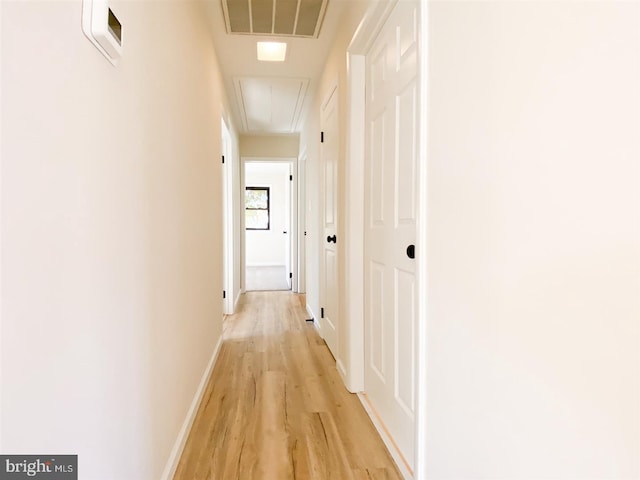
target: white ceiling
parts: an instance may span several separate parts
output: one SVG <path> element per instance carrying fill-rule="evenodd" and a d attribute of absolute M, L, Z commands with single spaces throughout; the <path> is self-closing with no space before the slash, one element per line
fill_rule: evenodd
<path fill-rule="evenodd" d="M 234 79 L 234 88 L 241 118 L 241 123 L 244 131 L 253 132 L 291 133 L 296 131 L 307 89 L 309 78 L 247 77 L 242 77 Z"/>
<path fill-rule="evenodd" d="M 287 36 L 244 34 L 228 34 L 221 0 L 211 0 L 206 2 L 209 18 L 212 23 L 213 38 L 226 90 L 229 96 L 235 123 L 242 133 L 256 134 L 275 133 L 295 133 L 300 131 L 305 112 L 320 76 L 342 12 L 346 4 L 345 0 L 329 0 L 318 38 L 303 38 Z M 285 62 L 258 62 L 256 52 L 258 41 L 283 41 L 287 43 L 287 56 Z"/>

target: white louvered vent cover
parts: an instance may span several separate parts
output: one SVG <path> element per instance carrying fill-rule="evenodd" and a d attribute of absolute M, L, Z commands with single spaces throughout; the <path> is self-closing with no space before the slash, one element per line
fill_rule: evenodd
<path fill-rule="evenodd" d="M 222 0 L 227 33 L 309 37 L 316 38 L 319 33 L 328 0 Z"/>

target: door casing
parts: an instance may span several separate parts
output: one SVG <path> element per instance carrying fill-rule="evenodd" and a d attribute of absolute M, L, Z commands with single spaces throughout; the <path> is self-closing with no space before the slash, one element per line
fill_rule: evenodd
<path fill-rule="evenodd" d="M 291 289 L 293 293 L 301 293 L 301 286 L 299 270 L 299 265 L 305 261 L 303 256 L 305 252 L 301 252 L 298 247 L 300 237 L 304 235 L 300 230 L 302 225 L 299 219 L 299 198 L 301 191 L 304 193 L 304 182 L 298 181 L 298 158 L 284 157 L 253 157 L 243 156 L 241 159 L 241 184 L 240 188 L 241 202 L 241 231 L 245 233 L 244 204 L 244 193 L 246 185 L 245 176 L 245 163 L 250 162 L 267 163 L 271 162 L 280 163 L 286 163 L 290 164 L 290 171 L 293 178 L 291 182 L 290 219 L 290 227 L 288 233 L 289 266 L 293 276 L 291 284 Z M 241 248 L 241 272 L 246 271 L 246 241 L 244 233 L 240 238 Z M 244 273 L 242 274 L 241 291 L 246 291 L 245 277 Z"/>
<path fill-rule="evenodd" d="M 222 119 L 222 153 L 224 160 L 222 164 L 223 198 L 223 288 L 224 292 L 223 299 L 223 313 L 228 315 L 233 313 L 235 308 L 236 298 L 234 298 L 234 251 L 237 244 L 234 240 L 236 233 L 234 230 L 234 196 L 236 193 L 233 188 L 234 182 L 234 171 L 233 167 L 236 160 L 233 158 L 232 137 L 224 119 Z"/>
<path fill-rule="evenodd" d="M 347 50 L 347 161 L 345 167 L 345 226 L 343 247 L 345 254 L 345 280 L 342 292 L 350 300 L 345 307 L 345 326 L 344 331 L 348 348 L 345 357 L 346 371 L 340 372 L 347 388 L 352 392 L 357 393 L 367 408 L 363 395 L 364 384 L 364 256 L 362 247 L 364 240 L 364 226 L 365 116 L 365 89 L 366 81 L 365 56 L 398 0 L 390 0 L 372 4 L 356 31 Z M 427 51 L 429 10 L 427 2 L 419 2 L 418 11 L 418 111 L 419 139 L 417 172 L 418 180 L 417 245 L 422 247 L 416 257 L 417 289 L 418 293 L 416 336 L 416 399 L 415 452 L 413 478 L 427 478 L 426 432 L 427 386 L 427 319 L 428 297 L 423 293 L 427 291 L 427 161 L 427 84 L 428 72 Z M 376 424 L 375 414 L 369 410 L 372 419 Z M 406 477 L 411 478 L 408 472 L 404 471 Z"/>

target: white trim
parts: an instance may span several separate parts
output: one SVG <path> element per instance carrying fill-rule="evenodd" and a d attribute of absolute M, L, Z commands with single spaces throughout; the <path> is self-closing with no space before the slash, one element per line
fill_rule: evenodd
<path fill-rule="evenodd" d="M 336 366 L 337 370 L 343 381 L 346 385 L 348 382 L 348 378 L 347 371 L 344 364 L 339 358 L 336 362 Z"/>
<path fill-rule="evenodd" d="M 396 0 L 385 2 L 376 2 L 369 8 L 354 35 L 347 50 L 347 154 L 345 172 L 345 223 L 346 229 L 344 237 L 345 247 L 345 284 L 343 289 L 346 298 L 350 298 L 343 316 L 347 321 L 346 327 L 348 355 L 344 379 L 347 389 L 353 393 L 364 391 L 365 348 L 364 309 L 364 253 L 365 151 L 365 118 L 366 54 L 395 5 Z"/>
<path fill-rule="evenodd" d="M 222 343 L 222 334 L 215 347 L 211 357 L 202 377 L 184 421 L 170 454 L 161 478 L 163 480 L 172 480 L 174 476 L 194 421 L 208 384 L 210 379 L 211 374 L 217 361 Z"/>
<path fill-rule="evenodd" d="M 417 284 L 420 292 L 428 292 L 428 195 L 428 96 L 429 92 L 428 77 L 428 23 L 429 17 L 428 2 L 419 2 L 419 50 L 418 54 L 419 64 L 419 150 L 418 173 L 418 219 L 417 244 L 421 247 L 416 256 L 417 266 Z M 417 316 L 418 320 L 416 328 L 417 343 L 415 431 L 415 445 L 414 474 L 417 479 L 427 478 L 427 465 L 428 461 L 427 446 L 427 412 L 428 406 L 427 383 L 428 345 L 428 294 L 418 296 Z"/>
<path fill-rule="evenodd" d="M 370 48 L 398 0 L 388 0 L 386 1 L 374 2 L 369 8 L 365 14 L 363 19 L 356 30 L 347 50 L 349 53 L 364 55 Z"/>
<path fill-rule="evenodd" d="M 221 146 L 222 154 L 225 158 L 225 162 L 221 163 L 222 169 L 222 176 L 223 186 L 222 190 L 223 210 L 223 288 L 226 293 L 226 298 L 223 299 L 223 313 L 228 315 L 234 312 L 233 296 L 234 288 L 234 246 L 236 242 L 234 241 L 233 214 L 234 207 L 233 168 L 234 162 L 231 143 L 232 139 L 230 131 L 223 117 L 221 120 Z"/>
<path fill-rule="evenodd" d="M 234 301 L 234 311 L 236 311 L 241 297 L 243 293 L 242 288 L 238 293 L 235 300 Z"/>
<path fill-rule="evenodd" d="M 366 412 L 387 448 L 398 469 L 405 480 L 413 480 L 414 477 L 404 457 L 388 433 L 386 428 L 373 407 L 364 393 L 358 393 L 357 396 Z M 427 477 L 415 477 L 421 479 Z"/>
<path fill-rule="evenodd" d="M 308 303 L 306 305 L 306 310 L 309 316 L 314 319 L 314 323 L 316 323 L 315 320 L 316 317 L 312 309 Z"/>
<path fill-rule="evenodd" d="M 297 278 L 293 278 L 296 282 L 297 287 L 296 291 L 299 293 L 306 293 L 306 237 L 305 233 L 306 229 L 306 170 L 307 152 L 305 147 L 300 153 L 298 160 L 298 170 L 297 179 L 298 197 L 297 201 L 298 207 L 298 222 L 297 226 L 298 230 L 298 265 Z"/>
<path fill-rule="evenodd" d="M 299 213 L 298 180 L 298 158 L 290 163 L 290 174 L 293 179 L 289 184 L 290 202 L 289 237 L 289 248 L 290 258 L 289 260 L 291 277 L 291 292 L 299 293 L 298 283 L 299 247 L 298 243 L 300 235 L 298 217 Z"/>
<path fill-rule="evenodd" d="M 364 349 L 365 345 L 364 316 L 364 213 L 365 191 L 364 185 L 365 115 L 365 55 L 347 54 L 347 102 L 348 106 L 347 133 L 347 159 L 345 169 L 346 200 L 345 205 L 345 277 L 344 294 L 349 300 L 346 306 L 345 317 L 348 321 L 346 325 L 348 352 L 348 369 L 345 373 L 344 379 L 347 389 L 352 393 L 364 391 Z"/>
<path fill-rule="evenodd" d="M 318 323 L 317 318 L 311 307 L 310 307 L 308 303 L 306 306 L 306 310 L 308 314 L 313 320 L 313 325 L 316 330 L 321 338 L 322 338 L 322 333 L 319 326 L 319 321 Z"/>
<path fill-rule="evenodd" d="M 246 292 L 246 240 L 245 209 L 245 194 L 246 184 L 244 163 L 244 159 L 240 154 L 239 176 L 240 188 L 239 193 L 240 197 L 239 201 L 240 201 L 239 213 L 240 217 L 240 230 L 239 234 L 240 246 L 240 288 L 241 292 Z"/>

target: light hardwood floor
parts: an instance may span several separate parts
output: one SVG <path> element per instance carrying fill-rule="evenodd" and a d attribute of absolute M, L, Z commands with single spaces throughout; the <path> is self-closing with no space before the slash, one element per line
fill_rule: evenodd
<path fill-rule="evenodd" d="M 225 320 L 224 343 L 173 480 L 351 480 L 372 479 L 398 480 L 402 478 L 383 443 L 357 398 L 344 388 L 330 352 L 311 324 L 305 322 L 304 297 L 290 292 L 250 292 L 243 296 L 237 313 Z"/>

